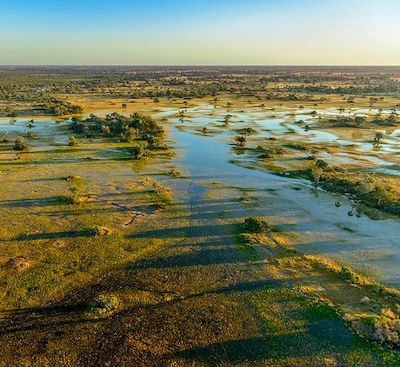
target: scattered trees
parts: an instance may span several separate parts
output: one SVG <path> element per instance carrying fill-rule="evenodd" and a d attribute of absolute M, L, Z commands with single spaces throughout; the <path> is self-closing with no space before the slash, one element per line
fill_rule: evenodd
<path fill-rule="evenodd" d="M 72 119 L 71 129 L 78 134 L 83 134 L 89 137 L 101 137 L 118 138 L 123 141 L 132 141 L 146 134 L 158 137 L 162 137 L 164 133 L 162 128 L 152 117 L 143 115 L 138 113 L 133 113 L 127 117 L 116 113 L 109 114 L 104 118 L 91 114 L 90 117 L 84 120 L 77 118 Z"/>

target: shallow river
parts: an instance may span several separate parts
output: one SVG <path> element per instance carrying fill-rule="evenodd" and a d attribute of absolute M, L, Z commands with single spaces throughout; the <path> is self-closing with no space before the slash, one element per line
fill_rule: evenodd
<path fill-rule="evenodd" d="M 204 184 L 221 181 L 227 185 L 255 190 L 264 201 L 255 214 L 277 219 L 283 230 L 299 233 L 298 248 L 304 253 L 321 254 L 352 266 L 357 269 L 368 273 L 376 279 L 395 286 L 400 286 L 400 221 L 395 219 L 374 220 L 364 215 L 360 218 L 346 214 L 353 208 L 351 201 L 337 195 L 314 189 L 307 181 L 282 177 L 267 172 L 249 169 L 230 162 L 237 158 L 223 135 L 204 136 L 176 128 L 180 124 L 172 119 L 176 124 L 170 129 L 171 137 L 176 143 L 176 148 L 180 153 L 175 160 L 182 170 L 189 173 L 194 182 Z M 213 120 L 205 116 L 202 122 L 206 125 Z M 341 207 L 335 207 L 335 201 L 341 201 Z"/>

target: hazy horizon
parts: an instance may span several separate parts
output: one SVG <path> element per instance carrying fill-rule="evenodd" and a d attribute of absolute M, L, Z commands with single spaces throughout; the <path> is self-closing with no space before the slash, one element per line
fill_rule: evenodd
<path fill-rule="evenodd" d="M 227 68 L 231 67 L 266 68 L 282 67 L 283 68 L 287 67 L 312 68 L 379 68 L 395 68 L 400 67 L 400 63 L 398 64 L 321 64 L 263 64 L 265 65 L 257 64 L 96 64 L 91 64 L 0 64 L 0 67 L 31 67 L 35 68 L 46 67 L 134 67 L 142 68 L 163 67 L 170 68 L 187 67 L 198 67 L 202 68 L 213 67 L 227 67 Z"/>
<path fill-rule="evenodd" d="M 329 0 L 322 2 L 303 0 L 261 1 L 222 0 L 215 4 L 211 0 L 186 2 L 181 0 L 165 1 L 157 0 L 150 3 L 124 0 L 98 0 L 58 2 L 53 0 L 17 0 L 0 4 L 0 65 L 90 65 L 142 66 L 273 66 L 397 66 L 400 59 L 400 42 L 397 36 L 400 32 L 400 23 L 397 18 L 400 13 L 400 4 L 394 0 L 351 0 Z"/>

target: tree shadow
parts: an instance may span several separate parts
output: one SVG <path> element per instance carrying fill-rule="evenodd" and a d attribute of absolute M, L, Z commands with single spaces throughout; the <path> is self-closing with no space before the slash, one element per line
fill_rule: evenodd
<path fill-rule="evenodd" d="M 0 201 L 0 206 L 15 208 L 20 208 L 39 207 L 43 207 L 59 205 L 66 202 L 66 198 L 62 196 L 55 196 L 51 197 L 42 198 L 34 199 L 24 199 L 10 200 L 6 200 Z"/>
<path fill-rule="evenodd" d="M 71 238 L 84 237 L 88 237 L 92 235 L 89 229 L 85 230 L 77 231 L 51 232 L 45 233 L 25 234 L 21 235 L 14 238 L 11 240 L 22 241 L 41 240 L 46 239 L 50 239 Z"/>
<path fill-rule="evenodd" d="M 187 238 L 193 238 L 207 236 L 212 236 L 215 234 L 219 234 L 219 238 L 223 234 L 228 233 L 232 233 L 232 230 L 235 226 L 231 224 L 213 224 L 209 225 L 187 226 L 154 230 L 147 231 L 132 235 L 129 237 L 136 238 L 171 238 L 182 237 L 182 233 Z"/>

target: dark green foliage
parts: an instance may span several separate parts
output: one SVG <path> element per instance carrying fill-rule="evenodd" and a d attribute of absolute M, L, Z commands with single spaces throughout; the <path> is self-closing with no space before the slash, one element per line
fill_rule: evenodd
<path fill-rule="evenodd" d="M 240 130 L 239 129 L 239 133 L 243 135 L 252 135 L 257 134 L 257 131 L 250 127 L 246 127 L 248 128 L 244 128 Z"/>
<path fill-rule="evenodd" d="M 108 115 L 104 118 L 91 114 L 89 118 L 82 120 L 74 118 L 70 128 L 77 134 L 84 134 L 90 137 L 103 137 L 118 138 L 124 141 L 132 141 L 145 134 L 151 135 L 155 137 L 162 137 L 164 133 L 162 128 L 153 118 L 137 113 L 132 114 L 127 117 L 117 113 L 113 113 Z"/>
<path fill-rule="evenodd" d="M 341 270 L 340 274 L 344 280 L 345 280 L 353 284 L 357 284 L 359 281 L 359 276 L 355 273 L 348 267 L 343 267 Z"/>
<path fill-rule="evenodd" d="M 88 229 L 88 234 L 92 236 L 103 236 L 110 235 L 112 232 L 112 230 L 106 227 L 96 225 Z"/>
<path fill-rule="evenodd" d="M 285 153 L 284 149 L 280 147 L 271 147 L 273 148 L 269 148 L 262 151 L 264 152 L 259 156 L 259 158 L 264 159 L 272 158 L 277 155 L 281 155 Z"/>
<path fill-rule="evenodd" d="M 25 142 L 24 138 L 22 136 L 18 136 L 15 141 L 15 143 L 13 149 L 13 150 L 20 151 L 26 150 L 28 149 L 28 145 Z"/>
<path fill-rule="evenodd" d="M 378 144 L 380 143 L 382 138 L 384 137 L 382 133 L 380 132 L 378 132 L 375 134 L 374 141 L 377 145 Z"/>
<path fill-rule="evenodd" d="M 237 145 L 242 146 L 244 146 L 247 140 L 245 136 L 237 136 L 236 135 L 235 140 L 237 144 Z"/>
<path fill-rule="evenodd" d="M 135 159 L 140 159 L 146 155 L 146 150 L 143 145 L 135 144 L 132 148 L 132 153 Z"/>
<path fill-rule="evenodd" d="M 243 227 L 247 232 L 254 233 L 258 233 L 269 232 L 271 229 L 270 224 L 265 220 L 261 218 L 255 217 L 247 217 L 244 222 Z"/>
<path fill-rule="evenodd" d="M 75 105 L 69 102 L 63 101 L 56 98 L 50 98 L 50 99 L 45 105 L 46 108 L 53 114 L 58 116 L 79 115 L 83 113 L 83 110 L 81 106 Z"/>
<path fill-rule="evenodd" d="M 317 159 L 315 163 L 315 166 L 319 168 L 324 169 L 328 168 L 328 163 L 321 159 Z"/>

